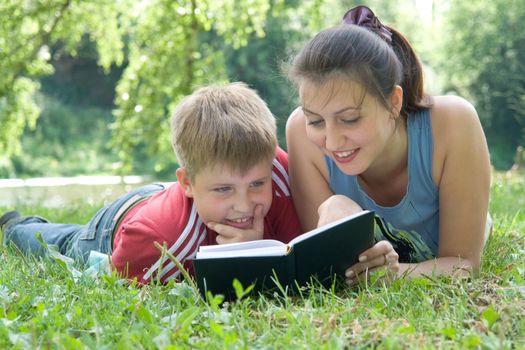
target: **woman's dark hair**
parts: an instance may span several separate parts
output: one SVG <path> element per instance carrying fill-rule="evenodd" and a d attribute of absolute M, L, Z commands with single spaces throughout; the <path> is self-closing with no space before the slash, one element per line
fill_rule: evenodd
<path fill-rule="evenodd" d="M 382 33 L 377 33 L 371 28 L 346 23 L 335 27 L 326 29 L 320 32 L 308 42 L 293 60 L 289 72 L 290 79 L 298 86 L 305 80 L 315 83 L 324 83 L 336 77 L 345 77 L 358 83 L 379 100 L 386 108 L 391 109 L 389 98 L 396 84 L 403 88 L 403 103 L 400 114 L 406 118 L 410 113 L 420 109 L 430 107 L 432 102 L 430 97 L 424 94 L 422 67 L 409 42 L 397 31 L 392 28 L 381 25 L 381 30 L 387 29 L 391 33 L 390 40 L 385 40 Z"/>

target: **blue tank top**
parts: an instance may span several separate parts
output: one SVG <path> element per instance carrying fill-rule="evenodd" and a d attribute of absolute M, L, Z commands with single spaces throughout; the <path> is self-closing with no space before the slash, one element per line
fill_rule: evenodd
<path fill-rule="evenodd" d="M 407 119 L 408 149 L 408 184 L 406 193 L 399 203 L 391 207 L 380 206 L 362 189 L 356 176 L 351 176 L 343 174 L 331 158 L 325 157 L 329 172 L 330 182 L 330 187 L 335 194 L 342 194 L 352 199 L 365 209 L 374 210 L 379 219 L 378 223 L 379 229 L 376 233 L 376 239 L 388 239 L 393 245 L 400 257 L 399 262 L 418 262 L 430 259 L 437 256 L 439 232 L 439 209 L 438 190 L 432 179 L 432 156 L 433 152 L 430 110 L 425 109 L 411 114 Z"/>

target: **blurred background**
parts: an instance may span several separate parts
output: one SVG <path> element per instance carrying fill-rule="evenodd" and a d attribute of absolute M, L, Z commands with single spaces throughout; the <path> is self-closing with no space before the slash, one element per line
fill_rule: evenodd
<path fill-rule="evenodd" d="M 75 185 L 86 185 L 91 177 L 101 185 L 108 183 L 118 184 L 119 190 L 151 180 L 173 180 L 177 163 L 170 144 L 169 127 L 170 114 L 181 97 L 202 84 L 231 81 L 244 81 L 259 92 L 278 119 L 280 145 L 285 148 L 284 125 L 289 114 L 297 105 L 297 97 L 281 67 L 316 31 L 340 23 L 343 14 L 354 5 L 362 4 L 370 6 L 383 23 L 397 28 L 409 38 L 425 67 L 426 90 L 432 94 L 457 94 L 471 101 L 477 109 L 489 143 L 492 163 L 496 171 L 520 171 L 525 165 L 525 23 L 525 1 L 501 0 L 398 0 L 345 1 L 327 0 L 2 0 L 0 7 L 0 177 L 1 205 L 11 205 L 25 193 L 21 189 L 40 186 L 25 179 L 59 177 L 55 182 L 72 186 L 64 191 L 71 194 Z"/>

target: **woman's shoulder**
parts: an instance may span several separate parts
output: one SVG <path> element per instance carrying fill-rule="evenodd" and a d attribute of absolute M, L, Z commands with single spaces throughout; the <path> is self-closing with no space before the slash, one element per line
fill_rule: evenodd
<path fill-rule="evenodd" d="M 447 153 L 454 152 L 460 152 L 466 149 L 470 151 L 476 147 L 476 149 L 480 147 L 486 148 L 486 139 L 480 119 L 474 106 L 467 100 L 457 96 L 447 95 L 445 96 L 438 96 L 434 98 L 434 104 L 431 109 L 432 134 L 433 133 L 435 147 L 444 149 Z"/>
<path fill-rule="evenodd" d="M 288 149 L 288 153 L 291 158 L 290 154 L 294 151 L 301 151 L 295 153 L 305 157 L 301 160 L 311 159 L 309 160 L 314 163 L 321 170 L 324 166 L 324 156 L 322 151 L 312 142 L 307 138 L 306 123 L 305 116 L 301 107 L 297 107 L 290 115 L 286 124 L 286 138 Z"/>
<path fill-rule="evenodd" d="M 296 107 L 292 112 L 288 118 L 287 121 L 286 125 L 286 129 L 292 129 L 301 128 L 301 125 L 304 125 L 304 114 L 301 107 Z"/>
<path fill-rule="evenodd" d="M 437 141 L 453 142 L 455 140 L 466 137 L 475 129 L 481 130 L 479 117 L 473 105 L 468 101 L 462 97 L 451 95 L 446 95 L 442 96 L 435 96 L 433 100 L 433 104 L 431 108 L 431 119 L 434 139 Z"/>
<path fill-rule="evenodd" d="M 433 103 L 431 109 L 432 122 L 440 125 L 449 126 L 450 123 L 461 124 L 479 120 L 477 113 L 473 105 L 467 100 L 461 97 L 453 95 L 445 95 L 441 96 L 433 96 Z"/>
<path fill-rule="evenodd" d="M 478 115 L 473 105 L 465 99 L 458 96 L 448 95 L 443 96 L 435 96 L 433 99 L 433 104 L 430 111 L 431 117 L 433 144 L 433 177 L 436 184 L 440 183 L 446 158 L 447 159 L 462 159 L 464 154 L 471 150 L 473 146 L 477 145 L 482 141 L 484 137 Z M 456 155 L 461 155 L 459 158 Z"/>
<path fill-rule="evenodd" d="M 314 144 L 309 141 L 307 137 L 305 117 L 301 107 L 297 107 L 290 115 L 286 123 L 286 138 L 288 149 L 289 154 L 294 149 L 305 149 L 303 148 L 315 149 Z"/>

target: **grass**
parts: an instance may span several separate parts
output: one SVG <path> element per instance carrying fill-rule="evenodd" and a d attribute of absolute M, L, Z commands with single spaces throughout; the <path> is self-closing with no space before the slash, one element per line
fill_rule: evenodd
<path fill-rule="evenodd" d="M 460 280 L 450 277 L 398 280 L 389 286 L 361 285 L 358 289 L 329 291 L 316 287 L 295 298 L 281 295 L 248 297 L 239 301 L 222 303 L 218 296 L 205 303 L 189 283 L 182 283 L 138 288 L 112 276 L 74 280 L 66 267 L 48 259 L 40 260 L 23 257 L 11 247 L 3 247 L 0 261 L 0 348 L 116 349 L 241 348 L 369 348 L 402 349 L 410 348 L 479 349 L 519 349 L 525 345 L 525 258 L 525 174 L 499 174 L 494 175 L 490 209 L 495 222 L 494 232 L 485 248 L 480 277 Z M 33 212 L 59 222 L 84 222 L 97 210 L 96 206 L 78 205 L 59 210 L 39 208 L 20 208 L 24 213 Z"/>

